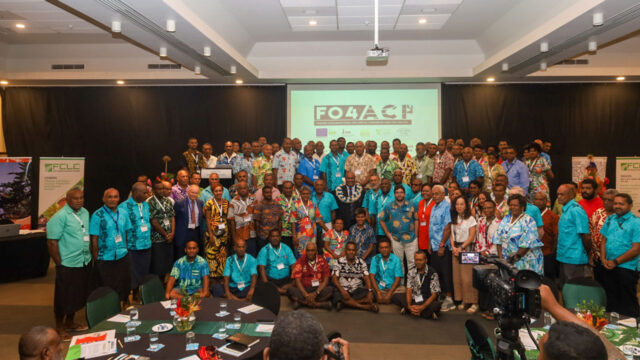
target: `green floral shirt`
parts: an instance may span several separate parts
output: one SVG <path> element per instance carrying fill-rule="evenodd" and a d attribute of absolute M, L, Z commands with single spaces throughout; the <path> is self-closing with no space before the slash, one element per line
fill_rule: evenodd
<path fill-rule="evenodd" d="M 167 233 L 171 233 L 171 228 L 172 220 L 175 215 L 173 205 L 167 197 L 158 198 L 154 195 L 146 200 L 149 206 L 150 215 L 150 219 L 156 219 L 160 225 Z M 151 239 L 152 243 L 161 243 L 167 240 L 151 226 Z"/>
<path fill-rule="evenodd" d="M 283 212 L 281 219 L 282 223 L 282 236 L 286 236 L 290 237 L 293 236 L 292 229 L 292 222 L 295 222 L 295 220 L 292 216 L 292 212 L 296 210 L 296 206 L 295 205 L 296 201 L 296 197 L 294 196 L 287 200 L 287 198 L 282 194 L 274 199 L 277 204 L 282 208 Z"/>
<path fill-rule="evenodd" d="M 377 163 L 376 167 L 376 171 L 378 175 L 382 178 L 386 178 L 391 180 L 394 171 L 398 168 L 398 164 L 394 161 L 392 159 L 388 159 L 386 163 L 382 163 L 384 162 L 382 160 Z"/>
<path fill-rule="evenodd" d="M 264 185 L 264 176 L 269 173 L 272 173 L 273 158 L 267 159 L 264 155 L 257 158 L 253 161 L 252 168 L 252 175 L 256 177 L 257 183 L 257 188 L 262 188 Z"/>

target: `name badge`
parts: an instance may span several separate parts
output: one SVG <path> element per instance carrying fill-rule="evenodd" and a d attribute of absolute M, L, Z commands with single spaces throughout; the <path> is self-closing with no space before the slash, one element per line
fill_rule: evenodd
<path fill-rule="evenodd" d="M 163 221 L 163 225 L 166 226 L 170 226 L 171 222 L 170 223 L 169 219 L 165 218 Z"/>
<path fill-rule="evenodd" d="M 423 175 L 422 174 L 418 174 L 417 173 L 416 178 L 421 179 L 422 179 Z"/>
<path fill-rule="evenodd" d="M 276 267 L 279 270 L 281 270 L 285 268 L 285 265 L 282 263 L 278 263 Z"/>
<path fill-rule="evenodd" d="M 243 289 L 245 288 L 245 283 L 243 282 L 238 282 L 237 285 L 238 289 L 242 290 Z"/>
<path fill-rule="evenodd" d="M 335 177 L 337 178 L 341 178 L 341 175 L 340 174 L 336 174 Z"/>
<path fill-rule="evenodd" d="M 222 223 L 218 225 L 218 229 L 223 230 L 226 228 L 226 224 Z"/>
<path fill-rule="evenodd" d="M 246 215 L 244 215 L 243 218 L 245 222 L 250 222 L 252 219 L 252 215 L 248 214 Z"/>
<path fill-rule="evenodd" d="M 418 294 L 420 295 L 414 295 L 414 301 L 417 303 L 419 303 L 424 301 L 423 298 L 422 294 Z"/>
<path fill-rule="evenodd" d="M 143 232 L 147 232 L 148 230 L 148 229 L 147 225 L 144 225 L 144 224 L 140 226 L 140 231 Z"/>
<path fill-rule="evenodd" d="M 361 174 L 361 170 L 356 170 L 355 173 L 355 175 L 360 175 Z"/>
<path fill-rule="evenodd" d="M 462 179 L 463 182 L 469 182 L 470 180 L 470 178 L 468 176 L 464 176 Z"/>
<path fill-rule="evenodd" d="M 311 282 L 312 287 L 318 287 L 320 285 L 320 281 L 316 279 L 313 279 Z"/>
<path fill-rule="evenodd" d="M 202 277 L 200 275 L 200 271 L 198 270 L 192 270 L 191 273 L 192 271 L 192 276 L 198 278 Z"/>
<path fill-rule="evenodd" d="M 382 281 L 380 281 L 379 284 L 379 288 L 385 288 L 386 286 L 386 282 Z"/>
<path fill-rule="evenodd" d="M 115 243 L 119 243 L 122 242 L 122 236 L 119 234 L 118 233 L 115 237 Z"/>
<path fill-rule="evenodd" d="M 191 229 L 195 229 L 196 227 L 197 226 L 193 223 L 189 223 L 191 224 L 188 224 L 188 228 Z"/>
<path fill-rule="evenodd" d="M 312 228 L 311 224 L 306 224 L 305 227 L 307 229 L 311 229 Z"/>
<path fill-rule="evenodd" d="M 426 226 L 427 225 L 426 221 L 422 221 L 421 223 L 420 221 L 420 226 Z"/>
<path fill-rule="evenodd" d="M 319 176 L 317 175 L 313 175 L 313 179 L 316 180 L 320 179 L 319 178 Z"/>
<path fill-rule="evenodd" d="M 90 241 L 90 237 L 89 235 L 85 235 L 84 234 L 83 239 L 85 242 L 89 242 Z"/>

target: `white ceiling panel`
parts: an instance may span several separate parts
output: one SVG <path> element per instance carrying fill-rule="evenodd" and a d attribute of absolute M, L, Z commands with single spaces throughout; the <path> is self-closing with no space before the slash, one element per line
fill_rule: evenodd
<path fill-rule="evenodd" d="M 427 6 L 413 5 L 407 5 L 403 6 L 401 13 L 407 15 L 416 15 L 439 14 L 450 14 L 454 12 L 458 8 L 458 4 L 450 4 L 448 5 Z"/>
<path fill-rule="evenodd" d="M 406 6 L 411 5 L 428 6 L 437 7 L 437 5 L 450 5 L 452 4 L 457 5 L 461 4 L 464 0 L 405 0 L 404 5 Z M 479 0 L 474 0 L 477 1 Z"/>
<path fill-rule="evenodd" d="M 292 30 L 298 32 L 303 31 L 307 32 L 318 31 L 336 31 L 338 26 L 334 25 L 323 26 L 321 25 L 314 26 L 312 27 L 308 25 L 307 25 L 305 26 L 292 26 Z"/>
<path fill-rule="evenodd" d="M 340 28 L 342 29 L 344 25 L 362 25 L 366 26 L 367 22 L 373 29 L 374 20 L 374 16 L 367 17 L 357 16 L 359 17 L 353 16 L 355 17 L 340 17 L 339 20 Z M 380 17 L 379 25 L 394 25 L 396 21 L 396 17 Z"/>
<path fill-rule="evenodd" d="M 374 16 L 374 10 L 373 6 L 338 6 L 338 16 Z M 379 16 L 396 16 L 400 13 L 401 5 L 396 5 L 394 6 L 380 6 L 379 11 Z"/>
<path fill-rule="evenodd" d="M 369 6 L 373 7 L 374 3 L 374 0 L 337 0 L 337 6 Z M 379 0 L 379 6 L 390 5 L 402 5 L 404 0 Z"/>
<path fill-rule="evenodd" d="M 336 16 L 336 6 L 330 7 L 291 7 L 283 8 L 285 12 L 286 16 Z"/>
<path fill-rule="evenodd" d="M 420 25 L 435 24 L 443 24 L 449 19 L 450 15 L 448 14 L 437 14 L 435 15 L 403 15 L 399 16 L 397 24 L 407 25 L 412 24 Z M 419 20 L 423 18 L 427 20 L 426 24 L 419 24 Z"/>
<path fill-rule="evenodd" d="M 346 25 L 340 24 L 339 29 L 343 31 L 369 31 L 372 33 L 371 37 L 373 40 L 373 24 L 369 24 L 369 25 L 362 24 Z M 394 29 L 394 25 L 392 24 L 380 24 L 379 26 L 380 30 L 392 30 Z"/>
<path fill-rule="evenodd" d="M 300 26 L 306 26 L 312 28 L 316 28 L 320 26 L 332 26 L 336 26 L 336 16 L 329 16 L 325 17 L 288 17 L 291 27 Z M 314 20 L 318 23 L 314 26 L 309 25 L 309 21 Z"/>
<path fill-rule="evenodd" d="M 285 8 L 288 7 L 330 7 L 335 6 L 335 0 L 280 0 L 281 6 Z"/>
<path fill-rule="evenodd" d="M 402 24 L 398 23 L 395 27 L 394 29 L 397 30 L 439 30 L 445 25 L 443 24 L 424 24 L 412 23 Z"/>

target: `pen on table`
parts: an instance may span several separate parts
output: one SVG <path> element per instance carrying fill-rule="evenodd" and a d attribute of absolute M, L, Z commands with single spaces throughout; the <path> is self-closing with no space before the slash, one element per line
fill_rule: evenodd
<path fill-rule="evenodd" d="M 118 343 L 122 349 L 123 347 L 124 349 L 124 347 L 121 341 L 119 340 L 121 339 L 118 339 Z"/>

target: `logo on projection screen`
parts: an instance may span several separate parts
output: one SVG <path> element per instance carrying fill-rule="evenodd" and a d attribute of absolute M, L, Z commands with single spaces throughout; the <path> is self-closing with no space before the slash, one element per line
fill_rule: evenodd
<path fill-rule="evenodd" d="M 411 115 L 413 115 L 413 105 L 404 104 L 404 105 L 390 105 L 378 107 L 371 105 L 318 105 L 314 106 L 314 125 L 318 126 L 337 125 L 412 125 Z"/>

